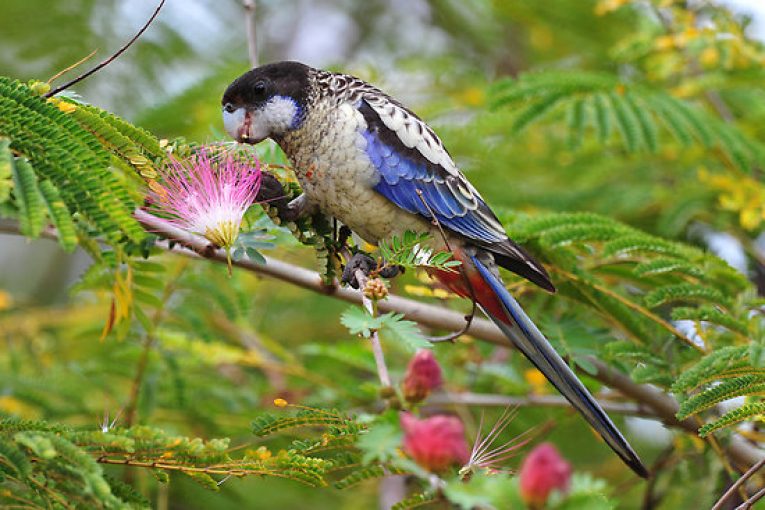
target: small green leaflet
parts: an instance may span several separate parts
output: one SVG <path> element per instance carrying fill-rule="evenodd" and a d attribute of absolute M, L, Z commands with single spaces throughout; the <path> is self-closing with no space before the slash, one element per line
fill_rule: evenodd
<path fill-rule="evenodd" d="M 453 272 L 455 266 L 460 266 L 460 261 L 452 259 L 452 254 L 448 252 L 440 252 L 434 253 L 425 246 L 430 239 L 430 235 L 426 233 L 420 234 L 407 230 L 401 238 L 394 236 L 388 241 L 382 241 L 379 245 L 380 254 L 385 260 L 387 264 L 403 266 L 408 268 L 429 267 Z"/>
<path fill-rule="evenodd" d="M 368 432 L 360 436 L 356 445 L 363 452 L 362 463 L 367 464 L 376 461 L 386 462 L 395 458 L 398 454 L 398 449 L 401 443 L 401 439 L 402 434 L 399 428 L 392 424 L 388 423 L 380 423 L 369 428 Z"/>
<path fill-rule="evenodd" d="M 382 317 L 373 317 L 363 309 L 355 306 L 347 309 L 341 316 L 340 321 L 353 334 L 359 334 L 366 338 L 371 336 L 372 331 L 379 330 L 382 326 Z"/>
<path fill-rule="evenodd" d="M 365 309 L 358 307 L 350 307 L 341 316 L 340 321 L 353 334 L 358 334 L 368 339 L 375 330 L 386 336 L 390 337 L 414 351 L 418 349 L 431 347 L 430 342 L 423 336 L 415 322 L 403 319 L 404 315 L 390 312 L 378 317 L 372 317 Z"/>
<path fill-rule="evenodd" d="M 12 155 L 10 151 L 10 141 L 4 138 L 0 138 L 0 203 L 5 202 L 9 197 L 12 186 L 11 175 L 11 161 Z"/>
<path fill-rule="evenodd" d="M 384 335 L 390 335 L 413 351 L 420 349 L 426 349 L 431 348 L 431 344 L 422 334 L 415 322 L 403 319 L 404 315 L 400 313 L 398 314 L 390 312 L 380 317 L 384 326 L 381 332 Z"/>

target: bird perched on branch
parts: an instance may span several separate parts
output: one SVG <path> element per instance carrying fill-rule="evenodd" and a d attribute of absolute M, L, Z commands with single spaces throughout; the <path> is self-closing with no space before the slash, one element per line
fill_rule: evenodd
<path fill-rule="evenodd" d="M 507 235 L 499 221 L 478 192 L 462 174 L 433 130 L 403 105 L 374 86 L 352 76 L 315 69 L 297 62 L 279 62 L 258 67 L 240 76 L 227 89 L 222 97 L 223 117 L 226 131 L 239 142 L 255 144 L 269 137 L 279 144 L 290 160 L 304 192 L 286 208 L 294 216 L 318 212 L 337 219 L 370 244 L 402 234 L 407 230 L 432 233 L 436 250 L 450 249 L 454 258 L 461 261 L 464 274 L 436 270 L 434 276 L 458 295 L 472 297 L 513 343 L 575 407 L 631 469 L 644 478 L 648 472 L 618 429 L 504 286 L 497 267 L 503 267 L 522 276 L 550 292 L 556 291 L 545 269 Z M 434 225 L 434 217 L 446 233 L 443 240 Z"/>

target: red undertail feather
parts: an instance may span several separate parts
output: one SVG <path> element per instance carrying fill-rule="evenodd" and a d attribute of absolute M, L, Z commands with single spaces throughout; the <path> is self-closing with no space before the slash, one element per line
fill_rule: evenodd
<path fill-rule="evenodd" d="M 462 262 L 462 266 L 457 267 L 455 271 L 429 270 L 429 274 L 434 277 L 449 290 L 462 297 L 471 299 L 471 290 L 466 284 L 465 275 L 469 281 L 475 294 L 476 302 L 485 310 L 496 318 L 500 319 L 508 324 L 512 323 L 497 295 L 476 269 L 471 260 L 466 256 L 461 249 L 454 252 L 454 258 Z"/>

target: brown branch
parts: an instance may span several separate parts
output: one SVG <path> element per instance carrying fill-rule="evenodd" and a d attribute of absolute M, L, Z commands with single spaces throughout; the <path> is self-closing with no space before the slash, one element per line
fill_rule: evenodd
<path fill-rule="evenodd" d="M 564 397 L 555 395 L 529 395 L 525 397 L 521 397 L 491 394 L 480 394 L 468 392 L 444 393 L 430 395 L 425 404 L 437 406 L 460 405 L 488 407 L 571 407 L 570 403 Z M 657 415 L 644 405 L 625 402 L 617 402 L 599 399 L 598 404 L 609 413 L 657 419 Z"/>
<path fill-rule="evenodd" d="M 754 504 L 765 496 L 765 487 L 756 493 L 739 506 L 736 510 L 747 510 L 751 509 Z"/>
<path fill-rule="evenodd" d="M 765 465 L 765 458 L 759 461 L 749 469 L 734 483 L 728 489 L 720 498 L 712 508 L 712 510 L 721 510 L 724 504 L 731 495 L 758 471 Z"/>
<path fill-rule="evenodd" d="M 593 377 L 638 403 L 666 425 L 697 435 L 697 425 L 692 420 L 678 421 L 675 415 L 679 409 L 678 401 L 653 386 L 637 384 L 624 374 L 594 358 L 589 359 L 596 366 L 597 372 Z M 234 261 L 233 265 L 254 273 L 275 278 L 302 288 L 348 302 L 361 304 L 363 298 L 358 290 L 324 285 L 321 276 L 316 272 L 272 258 L 266 257 L 266 264 L 260 264 L 247 260 Z M 459 312 L 390 294 L 387 299 L 378 303 L 379 310 L 383 312 L 392 311 L 403 314 L 408 319 L 432 328 L 457 330 L 464 325 L 464 316 Z M 195 258 L 205 257 L 226 264 L 226 253 L 222 250 L 216 250 L 203 238 L 178 229 L 144 211 L 136 210 L 135 215 L 148 231 L 163 235 L 187 246 L 176 245 L 171 249 L 167 246 L 160 246 L 168 251 Z M 730 437 L 725 450 L 737 466 L 747 469 L 765 457 L 765 452 L 735 432 Z M 478 339 L 506 347 L 512 347 L 511 343 L 495 325 L 485 319 L 474 319 L 467 333 Z M 0 219 L 0 232 L 20 234 L 18 224 L 14 221 Z M 51 236 L 55 230 L 48 229 L 44 235 Z"/>
<path fill-rule="evenodd" d="M 250 66 L 254 68 L 258 66 L 258 52 L 256 26 L 256 21 L 255 17 L 256 13 L 256 0 L 244 0 L 242 2 L 245 12 L 245 24 L 248 47 L 248 53 Z"/>
<path fill-rule="evenodd" d="M 131 46 L 145 31 L 153 23 L 166 1 L 167 0 L 160 0 L 159 4 L 150 18 L 134 36 L 115 53 L 89 70 L 66 83 L 43 95 L 43 97 L 48 98 L 52 97 L 75 84 L 87 78 L 100 70 L 115 60 Z"/>
<path fill-rule="evenodd" d="M 241 477 L 248 475 L 268 475 L 286 477 L 278 473 L 266 470 L 245 469 L 234 465 L 216 465 L 205 467 L 190 466 L 159 461 L 142 461 L 125 458 L 116 459 L 102 456 L 95 459 L 98 463 L 106 464 L 123 465 L 134 467 L 139 467 L 191 473 L 203 473 L 213 475 L 223 475 Z"/>

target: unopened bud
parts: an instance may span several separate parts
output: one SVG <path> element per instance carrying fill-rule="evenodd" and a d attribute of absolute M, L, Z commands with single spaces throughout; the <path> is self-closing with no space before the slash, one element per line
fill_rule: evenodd
<path fill-rule="evenodd" d="M 422 401 L 429 395 L 431 391 L 440 387 L 443 382 L 441 369 L 432 351 L 428 349 L 422 349 L 417 352 L 409 362 L 404 380 L 402 384 L 404 397 L 409 403 L 416 403 Z"/>
<path fill-rule="evenodd" d="M 402 413 L 400 419 L 404 433 L 403 448 L 406 453 L 421 466 L 433 472 L 443 472 L 451 466 L 465 464 L 469 458 L 469 452 L 462 423 L 456 416 L 437 415 L 421 420 L 408 413 Z"/>
<path fill-rule="evenodd" d="M 380 278 L 372 278 L 367 280 L 366 284 L 363 291 L 364 296 L 371 300 L 375 301 L 385 299 L 388 295 L 388 290 L 386 285 L 384 281 Z"/>
<path fill-rule="evenodd" d="M 571 475 L 571 465 L 565 461 L 551 443 L 543 443 L 534 448 L 523 461 L 519 475 L 521 496 L 530 508 L 535 509 L 544 507 L 550 494 L 555 490 L 563 492 L 568 491 Z"/>

